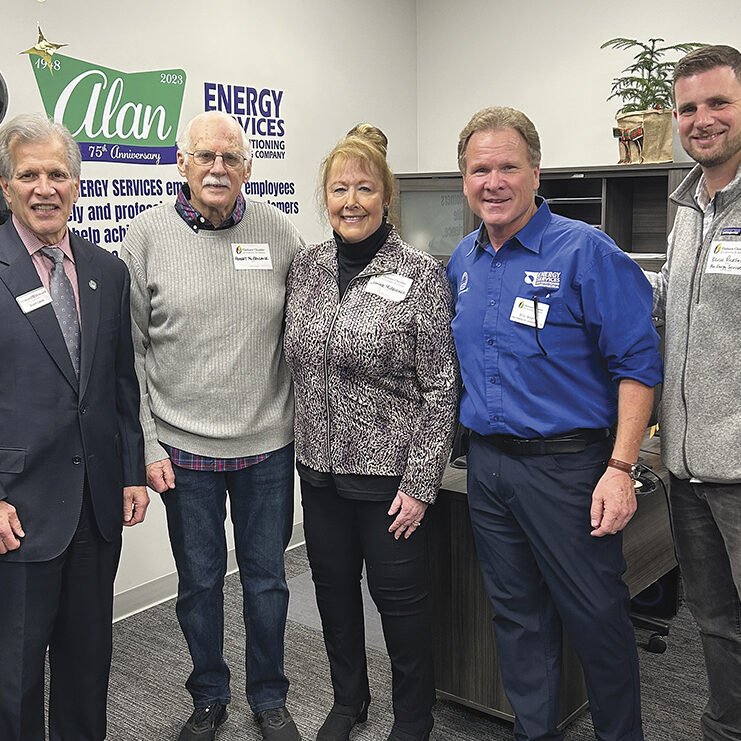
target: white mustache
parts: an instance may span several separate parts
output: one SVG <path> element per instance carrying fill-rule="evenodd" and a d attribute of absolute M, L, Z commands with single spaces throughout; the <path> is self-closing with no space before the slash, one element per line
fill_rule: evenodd
<path fill-rule="evenodd" d="M 217 186 L 230 187 L 231 183 L 227 175 L 221 176 L 207 175 L 203 178 L 202 185 L 205 186 Z"/>

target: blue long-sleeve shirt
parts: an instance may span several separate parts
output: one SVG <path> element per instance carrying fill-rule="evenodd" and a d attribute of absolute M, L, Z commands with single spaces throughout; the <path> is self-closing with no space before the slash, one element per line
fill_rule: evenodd
<path fill-rule="evenodd" d="M 552 214 L 546 202 L 539 198 L 539 207 L 528 223 L 495 253 L 484 226 L 463 238 L 449 261 L 447 272 L 455 302 L 456 313 L 452 325 L 464 386 L 460 415 L 462 424 L 481 434 L 506 434 L 526 438 L 553 436 L 581 428 L 602 428 L 614 425 L 617 415 L 617 384 L 627 377 L 652 387 L 663 379 L 657 336 L 651 317 L 652 289 L 640 269 L 607 235 L 587 224 Z M 539 318 L 536 335 L 535 318 L 536 306 Z"/>

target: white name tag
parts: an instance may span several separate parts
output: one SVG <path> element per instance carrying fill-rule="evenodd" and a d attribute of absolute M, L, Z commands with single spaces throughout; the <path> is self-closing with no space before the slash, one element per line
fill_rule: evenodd
<path fill-rule="evenodd" d="M 52 299 L 48 291 L 45 287 L 42 286 L 17 297 L 16 300 L 23 313 L 27 314 L 48 304 L 52 304 Z"/>
<path fill-rule="evenodd" d="M 727 240 L 715 242 L 711 247 L 705 272 L 710 273 L 736 275 L 741 275 L 741 240 Z"/>
<path fill-rule="evenodd" d="M 232 243 L 232 253 L 235 269 L 240 270 L 271 270 L 273 269 L 269 246 L 268 244 L 240 244 Z"/>
<path fill-rule="evenodd" d="M 397 274 L 386 274 L 371 277 L 366 286 L 365 291 L 395 302 L 400 302 L 405 299 L 413 282 L 411 278 Z"/>
<path fill-rule="evenodd" d="M 516 297 L 509 320 L 535 328 L 535 310 L 533 301 L 522 297 Z M 550 306 L 539 301 L 537 310 L 538 328 L 543 329 Z"/>

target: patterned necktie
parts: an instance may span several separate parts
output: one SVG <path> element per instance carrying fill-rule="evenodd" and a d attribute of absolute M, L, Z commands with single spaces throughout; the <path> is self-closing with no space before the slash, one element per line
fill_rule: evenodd
<path fill-rule="evenodd" d="M 79 376 L 79 365 L 80 331 L 75 298 L 71 283 L 64 270 L 63 264 L 64 254 L 59 247 L 43 247 L 40 251 L 54 263 L 50 276 L 50 292 L 52 299 L 52 304 L 68 350 L 76 376 Z"/>

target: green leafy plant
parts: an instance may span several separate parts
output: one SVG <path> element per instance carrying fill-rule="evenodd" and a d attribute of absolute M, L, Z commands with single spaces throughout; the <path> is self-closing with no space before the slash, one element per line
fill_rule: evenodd
<path fill-rule="evenodd" d="M 664 38 L 650 38 L 647 43 L 634 39 L 618 37 L 605 42 L 600 48 L 612 47 L 618 49 L 639 49 L 634 58 L 634 62 L 622 71 L 622 76 L 614 78 L 611 93 L 607 100 L 620 99 L 624 105 L 616 112 L 619 114 L 641 110 L 669 108 L 673 107 L 671 75 L 677 60 L 664 61 L 666 53 L 675 52 L 683 55 L 706 44 L 693 42 L 662 46 Z"/>

